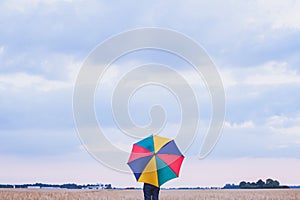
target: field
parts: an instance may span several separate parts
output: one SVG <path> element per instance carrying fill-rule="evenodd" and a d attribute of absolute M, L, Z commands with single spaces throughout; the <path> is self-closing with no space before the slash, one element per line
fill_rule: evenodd
<path fill-rule="evenodd" d="M 0 200 L 23 200 L 27 199 L 34 200 L 46 200 L 55 199 L 59 200 L 68 199 L 77 200 L 75 199 L 100 200 L 143 200 L 143 192 L 140 190 L 70 190 L 44 189 L 0 189 Z M 244 200 L 300 200 L 300 189 L 281 189 L 277 190 L 273 189 L 274 190 L 162 190 L 160 193 L 160 200 L 198 200 Z"/>

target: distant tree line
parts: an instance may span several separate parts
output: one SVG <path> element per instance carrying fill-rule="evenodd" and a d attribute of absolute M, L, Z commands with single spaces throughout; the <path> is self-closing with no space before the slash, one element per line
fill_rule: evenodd
<path fill-rule="evenodd" d="M 28 188 L 32 187 L 45 188 L 53 188 L 70 189 L 82 189 L 95 187 L 100 185 L 96 184 L 92 184 L 82 185 L 78 185 L 73 183 L 61 184 L 63 185 L 55 184 L 50 184 L 37 183 L 33 184 L 21 184 L 17 185 L 5 184 L 0 184 L 0 188 Z M 103 186 L 103 189 L 112 189 L 112 185 L 110 184 L 101 185 Z"/>
<path fill-rule="evenodd" d="M 265 182 L 260 179 L 255 183 L 253 181 L 252 183 L 243 181 L 241 183 L 240 181 L 239 187 L 242 189 L 261 189 L 268 188 L 266 189 L 279 188 L 290 188 L 287 186 L 281 186 L 279 182 L 280 181 L 274 180 L 273 180 L 269 178 L 269 179 L 265 180 L 267 181 Z"/>
<path fill-rule="evenodd" d="M 267 189 L 290 188 L 287 186 L 281 186 L 279 182 L 279 181 L 268 178 L 264 183 L 264 181 L 260 179 L 256 182 L 249 182 L 243 181 L 239 183 L 239 185 L 231 184 L 227 184 L 222 188 L 225 189 Z"/>
<path fill-rule="evenodd" d="M 14 188 L 14 186 L 12 185 L 6 184 L 2 184 L 1 186 L 0 184 L 0 188 Z"/>

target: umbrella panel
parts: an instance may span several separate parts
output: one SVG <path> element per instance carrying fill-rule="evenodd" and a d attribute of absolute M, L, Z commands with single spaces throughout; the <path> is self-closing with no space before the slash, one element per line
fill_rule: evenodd
<path fill-rule="evenodd" d="M 177 176 L 171 168 L 164 162 L 158 157 L 156 157 L 157 171 L 158 180 L 158 184 L 161 185 L 166 182 L 177 177 Z"/>
<path fill-rule="evenodd" d="M 178 175 L 179 177 L 179 174 L 180 168 L 184 158 L 183 156 L 174 155 L 170 154 L 157 154 L 157 156 L 173 170 L 177 177 Z"/>

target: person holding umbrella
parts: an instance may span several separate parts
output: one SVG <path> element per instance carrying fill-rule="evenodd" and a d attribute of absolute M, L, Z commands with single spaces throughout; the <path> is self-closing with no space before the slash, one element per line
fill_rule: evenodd
<path fill-rule="evenodd" d="M 158 199 L 159 191 L 161 185 L 170 180 L 179 176 L 180 167 L 183 161 L 184 157 L 178 148 L 173 139 L 163 137 L 155 135 L 152 135 L 134 144 L 127 164 L 128 164 L 134 174 L 137 181 L 140 182 L 144 182 L 144 186 L 143 188 L 145 200 L 154 200 Z"/>
<path fill-rule="evenodd" d="M 153 185 L 146 183 L 144 183 L 143 189 L 144 195 L 144 199 L 147 200 L 157 200 L 159 199 L 159 195 L 160 187 L 157 187 Z"/>

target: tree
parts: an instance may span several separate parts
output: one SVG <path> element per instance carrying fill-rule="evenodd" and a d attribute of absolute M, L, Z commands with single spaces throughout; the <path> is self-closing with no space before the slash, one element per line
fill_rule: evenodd
<path fill-rule="evenodd" d="M 265 184 L 265 182 L 260 179 L 256 182 L 256 184 L 259 188 L 263 188 Z"/>
<path fill-rule="evenodd" d="M 112 188 L 111 184 L 105 184 L 105 189 L 112 189 Z"/>
<path fill-rule="evenodd" d="M 269 179 L 266 180 L 266 185 L 268 185 L 268 186 L 273 184 L 273 180 L 269 178 Z"/>
<path fill-rule="evenodd" d="M 275 180 L 273 183 L 274 188 L 275 187 L 279 187 L 280 185 L 279 181 Z"/>
<path fill-rule="evenodd" d="M 275 180 L 273 180 L 269 178 L 269 179 L 266 180 L 266 187 L 271 188 L 275 188 L 280 187 L 280 185 L 279 181 Z"/>
<path fill-rule="evenodd" d="M 242 188 L 246 188 L 244 187 L 248 184 L 244 181 L 242 181 L 241 183 L 240 181 L 239 187 Z"/>

